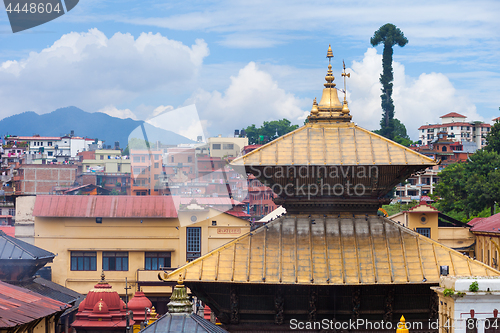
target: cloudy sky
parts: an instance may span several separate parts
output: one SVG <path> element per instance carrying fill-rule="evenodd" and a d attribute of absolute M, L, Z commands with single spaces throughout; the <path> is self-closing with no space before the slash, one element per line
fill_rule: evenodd
<path fill-rule="evenodd" d="M 381 116 L 380 99 L 381 46 L 373 48 L 369 41 L 375 31 L 385 23 L 393 23 L 403 31 L 409 42 L 405 47 L 394 47 L 394 98 L 397 118 L 403 121 L 413 139 L 417 138 L 417 129 L 421 124 L 439 122 L 439 117 L 449 112 L 463 113 L 470 120 L 490 121 L 500 115 L 500 1 L 361 1 L 235 1 L 129 1 L 82 0 L 73 10 L 55 20 L 23 32 L 13 34 L 5 10 L 0 12 L 0 119 L 25 111 L 47 113 L 61 107 L 76 106 L 88 112 L 105 112 L 114 116 L 146 120 L 164 112 L 194 104 L 208 135 L 229 135 L 235 129 L 269 120 L 286 118 L 301 125 L 315 97 L 320 98 L 327 67 L 326 50 L 331 43 L 335 57 L 332 63 L 337 85 L 343 86 L 340 76 L 343 59 L 352 77 L 347 82 L 348 98 L 354 122 L 370 130 L 378 129 Z"/>

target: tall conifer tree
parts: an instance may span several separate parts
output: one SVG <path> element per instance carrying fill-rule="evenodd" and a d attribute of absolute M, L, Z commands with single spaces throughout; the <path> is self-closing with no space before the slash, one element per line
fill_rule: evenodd
<path fill-rule="evenodd" d="M 394 139 L 394 125 L 393 121 L 394 117 L 394 107 L 392 98 L 393 84 L 393 70 L 392 66 L 393 50 L 393 45 L 405 46 L 408 42 L 402 31 L 393 24 L 387 23 L 381 27 L 375 32 L 373 37 L 370 40 L 372 46 L 376 46 L 382 43 L 384 46 L 382 64 L 383 62 L 383 72 L 380 77 L 380 81 L 382 84 L 381 106 L 383 111 L 383 116 L 381 122 L 380 121 L 381 129 L 380 134 L 390 139 Z"/>

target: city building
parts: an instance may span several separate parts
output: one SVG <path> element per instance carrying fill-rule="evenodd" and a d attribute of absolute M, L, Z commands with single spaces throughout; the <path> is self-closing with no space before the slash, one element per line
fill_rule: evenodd
<path fill-rule="evenodd" d="M 445 115 L 441 116 L 441 124 L 429 124 L 423 125 L 418 128 L 419 134 L 419 141 L 421 145 L 428 145 L 434 141 L 438 136 L 438 132 L 445 132 L 454 142 L 475 142 L 477 149 L 483 148 L 486 144 L 485 139 L 490 130 L 491 126 L 492 125 L 478 121 L 466 121 L 467 117 L 454 112 L 452 112 Z"/>
<path fill-rule="evenodd" d="M 28 241 L 29 233 L 34 244 L 58 255 L 50 265 L 52 273 L 52 281 L 84 294 L 88 292 L 99 278 L 103 269 L 108 280 L 121 296 L 125 295 L 125 278 L 132 290 L 142 290 L 153 303 L 159 314 L 165 313 L 168 299 L 172 291 L 172 285 L 158 280 L 158 273 L 164 270 L 172 270 L 213 250 L 249 232 L 250 228 L 249 222 L 206 206 L 192 202 L 176 206 L 172 196 L 94 196 L 38 195 L 35 200 L 18 202 L 18 208 L 32 213 L 33 219 L 24 218 L 24 238 Z M 26 213 L 18 212 L 23 217 Z"/>
<path fill-rule="evenodd" d="M 475 236 L 476 239 L 475 250 L 476 259 L 496 269 L 499 269 L 500 247 L 500 213 L 486 218 L 476 218 L 468 223 L 472 226 L 471 231 Z"/>
<path fill-rule="evenodd" d="M 278 197 L 274 201 L 286 208 L 286 213 L 255 230 L 171 272 L 161 273 L 160 278 L 173 284 L 181 275 L 185 285 L 208 305 L 228 331 L 297 331 L 292 323 L 319 322 L 325 320 L 333 326 L 321 327 L 325 331 L 339 330 L 333 323 L 363 320 L 390 322 L 393 330 L 402 314 L 410 321 L 423 323 L 425 332 L 437 332 L 438 328 L 428 327 L 430 320 L 437 319 L 439 310 L 438 297 L 430 287 L 440 283 L 440 266 L 449 266 L 451 275 L 480 276 L 500 276 L 500 272 L 378 214 L 379 207 L 391 200 L 385 197 L 402 179 L 437 163 L 433 159 L 411 150 L 354 124 L 345 97 L 343 103 L 339 102 L 331 64 L 329 64 L 322 96 L 319 103 L 314 100 L 308 123 L 298 129 L 232 161 L 233 165 L 242 167 L 270 186 Z M 331 60 L 333 53 L 330 47 L 326 56 Z"/>
<path fill-rule="evenodd" d="M 160 177 L 163 172 L 163 163 L 162 150 L 142 150 L 130 149 L 131 168 L 130 195 L 151 195 L 153 196 L 160 195 L 161 187 Z"/>
<path fill-rule="evenodd" d="M 32 195 L 49 194 L 53 193 L 56 187 L 72 187 L 74 184 L 76 179 L 78 166 L 75 164 L 22 164 L 16 167 L 17 173 L 13 176 L 12 185 L 12 194 L 17 195 Z"/>
<path fill-rule="evenodd" d="M 443 276 L 438 286 L 432 288 L 437 294 L 439 298 L 439 318 L 433 321 L 432 325 L 434 329 L 439 328 L 440 333 L 450 332 L 455 333 L 466 333 L 470 332 L 479 333 L 489 333 L 497 332 L 500 325 L 500 319 L 498 316 L 498 299 L 500 295 L 500 279 L 497 277 L 469 277 Z"/>
<path fill-rule="evenodd" d="M 120 150 L 99 149 L 101 150 L 87 151 L 79 153 L 80 160 L 76 184 L 81 185 L 91 184 L 101 186 L 107 190 L 116 192 L 116 194 L 125 194 L 130 193 L 131 169 L 131 159 L 127 156 L 122 156 Z"/>
<path fill-rule="evenodd" d="M 75 158 L 79 152 L 91 150 L 91 146 L 102 148 L 102 141 L 74 136 L 73 130 L 70 135 L 59 137 L 44 137 L 39 135 L 29 136 L 8 136 L 4 138 L 6 145 L 13 143 L 17 145 L 24 145 L 28 148 L 25 151 L 28 163 L 43 164 L 54 161 L 59 162 L 69 162 L 71 158 Z"/>
<path fill-rule="evenodd" d="M 444 245 L 469 256 L 474 257 L 475 236 L 470 231 L 470 226 L 452 218 L 440 212 L 435 208 L 424 202 L 419 202 L 421 203 L 410 209 L 391 216 L 389 218 L 422 235 L 430 238 Z"/>
<path fill-rule="evenodd" d="M 209 147 L 210 157 L 216 157 L 224 159 L 231 157 L 236 157 L 240 155 L 243 148 L 248 145 L 248 137 L 223 137 L 220 135 L 216 137 L 211 137 L 207 140 Z"/>

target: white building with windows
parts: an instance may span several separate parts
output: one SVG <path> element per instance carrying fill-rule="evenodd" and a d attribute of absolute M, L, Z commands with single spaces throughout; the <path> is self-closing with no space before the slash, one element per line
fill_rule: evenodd
<path fill-rule="evenodd" d="M 419 140 L 423 146 L 431 143 L 436 139 L 439 132 L 445 132 L 448 134 L 448 138 L 456 142 L 474 142 L 479 150 L 486 145 L 486 136 L 492 125 L 478 121 L 466 121 L 467 117 L 452 111 L 451 113 L 441 116 L 441 124 L 429 124 L 420 126 L 418 130 L 419 132 Z"/>
<path fill-rule="evenodd" d="M 10 136 L 8 139 L 9 142 L 27 142 L 26 154 L 28 155 L 28 160 L 32 163 L 42 163 L 43 160 L 53 161 L 55 159 L 59 162 L 67 161 L 71 158 L 75 158 L 79 152 L 90 150 L 90 146 L 94 143 L 94 139 L 79 137 L 71 135 L 60 137 L 46 137 L 38 135 L 32 136 Z M 100 149 L 103 145 L 102 141 L 98 141 L 96 146 Z"/>

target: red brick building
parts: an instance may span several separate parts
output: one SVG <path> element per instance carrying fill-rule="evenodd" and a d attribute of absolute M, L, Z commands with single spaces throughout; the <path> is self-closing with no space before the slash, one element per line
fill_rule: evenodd
<path fill-rule="evenodd" d="M 67 165 L 47 164 L 43 165 L 27 164 L 21 164 L 17 169 L 17 175 L 13 177 L 13 188 L 16 195 L 29 195 L 52 194 L 54 187 L 70 187 L 74 185 L 77 173 L 77 165 Z"/>

